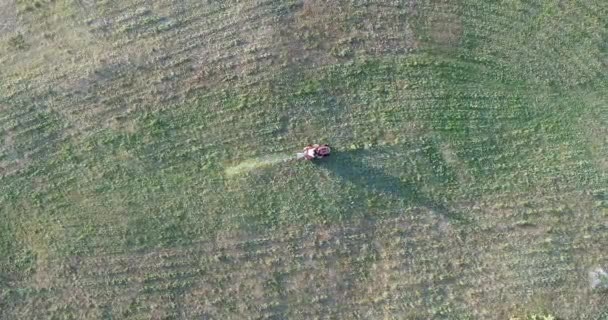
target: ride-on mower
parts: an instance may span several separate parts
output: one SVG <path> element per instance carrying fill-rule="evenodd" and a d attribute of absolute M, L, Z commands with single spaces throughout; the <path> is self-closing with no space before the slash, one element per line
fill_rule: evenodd
<path fill-rule="evenodd" d="M 313 144 L 305 147 L 302 153 L 298 153 L 297 155 L 299 159 L 313 160 L 317 159 L 321 159 L 330 155 L 331 149 L 329 145 L 325 144 Z"/>

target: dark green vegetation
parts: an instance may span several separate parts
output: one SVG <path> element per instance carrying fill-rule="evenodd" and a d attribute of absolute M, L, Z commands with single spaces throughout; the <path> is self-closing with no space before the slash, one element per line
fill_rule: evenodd
<path fill-rule="evenodd" d="M 337 1 L 172 1 L 0 0 L 0 87 L 0 318 L 107 319 L 311 319 L 315 318 L 368 319 L 502 319 L 550 314 L 561 319 L 607 319 L 608 294 L 589 290 L 588 272 L 608 263 L 608 2 L 599 0 L 553 1 Z M 328 142 L 338 148 L 330 160 L 315 164 L 300 162 L 282 164 L 227 178 L 224 169 L 267 153 L 293 153 L 309 142 Z"/>

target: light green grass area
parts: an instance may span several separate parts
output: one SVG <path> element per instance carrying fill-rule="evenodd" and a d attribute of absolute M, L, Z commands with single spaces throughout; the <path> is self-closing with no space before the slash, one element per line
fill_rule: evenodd
<path fill-rule="evenodd" d="M 507 319 L 512 318 L 608 319 L 608 293 L 590 289 L 588 273 L 608 263 L 608 2 L 599 0 L 476 1 L 472 0 L 350 1 L 282 0 L 219 1 L 67 0 L 0 0 L 0 69 L 0 319 Z M 333 155 L 316 163 L 288 159 L 309 143 L 330 143 Z"/>

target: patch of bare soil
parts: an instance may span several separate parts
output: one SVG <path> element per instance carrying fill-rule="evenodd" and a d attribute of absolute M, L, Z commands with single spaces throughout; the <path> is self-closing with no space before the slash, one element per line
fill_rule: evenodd
<path fill-rule="evenodd" d="M 239 79 L 266 79 L 286 71 L 305 70 L 354 58 L 356 55 L 367 54 L 381 55 L 386 54 L 406 53 L 418 46 L 409 23 L 407 13 L 409 9 L 400 5 L 382 1 L 377 3 L 366 5 L 359 5 L 346 1 L 333 1 L 304 0 L 296 3 L 285 10 L 261 14 L 256 13 L 260 8 L 250 5 L 240 5 L 241 9 L 228 11 L 226 21 L 236 21 L 222 29 L 222 37 L 208 45 L 202 47 L 195 66 L 198 71 L 198 81 L 206 85 L 216 85 L 217 83 Z M 222 50 L 228 46 L 221 42 L 229 42 L 237 44 L 228 51 Z M 243 20 L 251 20 L 251 23 L 237 23 Z"/>
<path fill-rule="evenodd" d="M 14 146 L 14 141 L 15 133 L 11 130 L 7 130 L 9 131 L 0 132 L 0 142 L 3 142 L 0 146 L 0 154 L 2 157 L 0 160 L 0 177 L 8 176 L 13 174 L 26 167 L 31 161 L 30 153 L 26 153 L 20 156 Z"/>
<path fill-rule="evenodd" d="M 453 149 L 448 143 L 443 143 L 439 149 L 443 158 L 446 162 L 449 165 L 455 169 L 454 171 L 458 178 L 459 182 L 465 185 L 473 180 L 473 177 L 468 173 L 468 169 L 465 163 L 461 160 Z"/>
<path fill-rule="evenodd" d="M 291 48 L 292 55 L 291 60 L 296 61 L 300 60 L 307 61 L 313 65 L 331 63 L 337 60 L 351 58 L 355 55 L 364 53 L 373 54 L 405 53 L 417 46 L 415 38 L 410 26 L 407 14 L 407 9 L 401 6 L 382 1 L 373 4 L 359 5 L 345 1 L 336 1 L 332 2 L 316 0 L 304 0 L 296 8 L 291 15 L 286 16 L 284 27 L 278 29 L 286 47 Z"/>
<path fill-rule="evenodd" d="M 587 119 L 583 124 L 582 122 L 582 127 L 586 129 L 587 136 L 592 154 L 596 157 L 596 162 L 601 170 L 608 173 L 608 157 L 606 157 L 608 150 L 608 123 L 602 123 L 602 121 L 597 118 L 595 119 Z"/>
<path fill-rule="evenodd" d="M 426 234 L 435 246 L 440 242 L 440 238 L 451 235 L 452 229 L 439 226 L 435 215 L 429 214 L 417 223 L 404 217 L 380 222 L 370 221 L 331 226 L 303 226 L 274 233 L 256 234 L 244 232 L 229 232 L 219 235 L 215 240 L 183 248 L 156 249 L 143 252 L 121 253 L 46 261 L 38 267 L 30 282 L 20 285 L 47 290 L 53 293 L 40 298 L 39 304 L 43 306 L 70 304 L 79 307 L 71 314 L 82 315 L 99 313 L 99 306 L 111 305 L 112 313 L 130 312 L 141 317 L 153 317 L 177 312 L 189 318 L 199 318 L 205 315 L 212 318 L 274 315 L 284 317 L 296 312 L 305 318 L 313 318 L 317 315 L 328 314 L 338 317 L 345 316 L 353 310 L 360 312 L 370 309 L 372 301 L 365 300 L 367 296 L 386 298 L 375 302 L 384 306 L 398 298 L 398 293 L 416 277 L 409 272 L 402 234 L 417 235 Z M 27 309 L 27 301 L 15 301 L 15 310 L 34 318 L 43 309 Z M 418 243 L 410 242 L 410 246 L 423 246 L 425 250 L 435 250 L 423 242 Z M 153 308 L 132 308 L 134 300 Z M 171 295 L 173 306 L 163 299 Z"/>
<path fill-rule="evenodd" d="M 177 103 L 199 92 L 228 85 L 248 86 L 263 83 L 288 74 L 311 70 L 322 66 L 352 59 L 360 55 L 404 54 L 418 46 L 409 21 L 411 6 L 387 1 L 359 4 L 348 1 L 334 1 L 304 0 L 290 4 L 279 1 L 256 0 L 245 2 L 232 2 L 227 5 L 216 3 L 202 5 L 197 1 L 182 1 L 178 4 L 166 1 L 153 4 L 147 1 L 128 4 L 116 2 L 116 6 L 95 6 L 82 9 L 82 1 L 73 3 L 77 17 L 65 20 L 57 19 L 43 22 L 44 32 L 36 29 L 34 13 L 28 13 L 25 22 L 30 30 L 24 37 L 30 47 L 22 53 L 14 53 L 10 61 L 17 63 L 7 70 L 17 74 L 27 68 L 35 88 L 45 88 L 45 84 L 53 83 L 52 93 L 40 89 L 37 95 L 70 123 L 69 135 L 99 127 L 116 126 L 112 119 L 143 108 L 147 110 Z M 9 20 L 13 2 L 2 2 L 5 10 L 0 10 L 4 22 Z M 71 26 L 68 21 L 85 21 Z M 29 61 L 45 61 L 37 65 Z"/>
<path fill-rule="evenodd" d="M 442 46 L 450 47 L 454 47 L 458 46 L 462 37 L 463 29 L 461 19 L 460 17 L 454 14 L 445 14 L 442 19 L 438 19 L 432 22 L 431 33 L 434 42 Z"/>
<path fill-rule="evenodd" d="M 440 48 L 448 48 L 458 46 L 463 34 L 463 27 L 461 15 L 456 12 L 460 9 L 455 1 L 435 0 L 431 0 L 427 5 L 430 7 L 424 10 L 430 10 L 434 14 L 424 17 L 423 23 L 425 30 L 424 32 L 428 37 L 426 45 L 438 46 Z M 419 14 L 416 1 L 411 7 L 411 15 L 416 16 Z"/>
<path fill-rule="evenodd" d="M 0 39 L 4 36 L 12 33 L 16 31 L 17 25 L 17 13 L 16 0 L 4 0 L 0 2 Z"/>

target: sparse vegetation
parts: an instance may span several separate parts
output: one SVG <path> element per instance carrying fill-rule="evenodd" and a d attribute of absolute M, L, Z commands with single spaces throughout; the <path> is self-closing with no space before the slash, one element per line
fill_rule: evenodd
<path fill-rule="evenodd" d="M 510 319 L 513 320 L 557 320 L 557 318 L 556 318 L 550 314 L 531 314 L 523 318 L 515 317 Z"/>
<path fill-rule="evenodd" d="M 608 313 L 608 295 L 589 288 L 589 269 L 608 265 L 608 198 L 607 27 L 608 1 L 324 1 L 306 0 L 196 1 L 116 1 L 23 0 L 15 2 L 16 25 L 0 31 L 0 318 L 105 319 L 310 319 L 326 317 L 344 319 L 509 319 L 604 319 Z M 317 164 L 298 162 L 268 167 L 243 175 L 224 176 L 225 168 L 262 155 L 295 152 L 309 142 L 328 142 L 337 150 L 330 160 Z"/>

